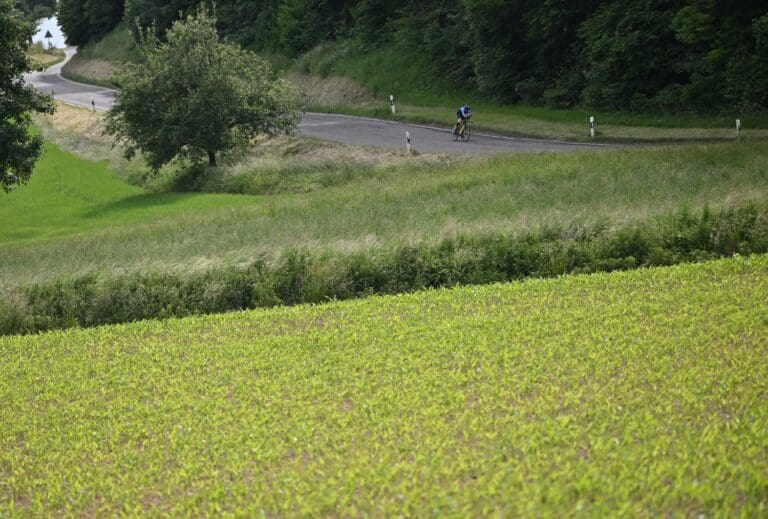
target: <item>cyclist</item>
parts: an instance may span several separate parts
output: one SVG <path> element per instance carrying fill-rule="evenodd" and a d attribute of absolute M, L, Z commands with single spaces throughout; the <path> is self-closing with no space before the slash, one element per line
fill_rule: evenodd
<path fill-rule="evenodd" d="M 466 125 L 466 122 L 471 118 L 472 112 L 471 107 L 467 104 L 460 107 L 457 111 L 457 131 L 461 132 Z"/>

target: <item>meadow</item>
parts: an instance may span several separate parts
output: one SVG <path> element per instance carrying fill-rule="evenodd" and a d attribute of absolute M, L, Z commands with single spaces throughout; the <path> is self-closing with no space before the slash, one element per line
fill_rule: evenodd
<path fill-rule="evenodd" d="M 0 333 L 18 333 L 77 325 L 88 326 L 162 316 L 177 316 L 417 290 L 421 288 L 641 267 L 768 251 L 768 160 L 761 143 L 750 142 L 555 154 L 514 155 L 466 160 L 448 156 L 420 157 L 365 155 L 360 163 L 344 164 L 360 151 L 299 140 L 288 141 L 275 156 L 254 156 L 244 162 L 205 172 L 192 182 L 188 170 L 167 171 L 159 177 L 144 179 L 137 165 L 121 162 L 88 139 L 59 139 L 54 131 L 50 137 L 96 161 L 79 158 L 50 142 L 31 182 L 2 199 L 0 217 L 13 224 L 0 228 Z M 328 158 L 329 167 L 317 167 L 316 152 Z M 177 188 L 246 193 L 178 192 Z"/>
<path fill-rule="evenodd" d="M 296 248 L 319 254 L 338 254 L 391 249 L 404 245 L 438 244 L 446 239 L 469 235 L 515 235 L 547 229 L 561 229 L 565 238 L 593 225 L 615 229 L 687 208 L 697 212 L 706 206 L 713 210 L 763 201 L 768 193 L 768 158 L 761 144 L 738 143 L 650 149 L 625 149 L 607 152 L 505 156 L 447 166 L 438 163 L 409 167 L 406 163 L 378 170 L 328 171 L 324 183 L 316 183 L 317 171 L 287 172 L 295 184 L 304 184 L 309 192 L 272 189 L 261 195 L 150 192 L 123 182 L 106 161 L 96 162 L 79 159 L 50 144 L 30 183 L 1 200 L 0 215 L 15 224 L 0 229 L 0 278 L 5 286 L 85 273 L 98 269 L 126 271 L 188 269 L 200 265 L 231 265 L 263 256 L 273 258 Z M 255 183 L 265 171 L 250 171 Z"/>
<path fill-rule="evenodd" d="M 62 61 L 65 57 L 64 52 L 58 49 L 46 49 L 42 42 L 38 42 L 35 44 L 30 46 L 27 51 L 27 55 L 30 59 L 33 66 L 37 68 L 46 68 L 54 65 Z"/>
<path fill-rule="evenodd" d="M 768 505 L 768 406 L 768 342 L 768 255 L 668 267 L 441 290 L 312 306 L 300 306 L 0 338 L 0 499 L 0 516 L 144 514 L 341 515 L 626 515 L 761 516 Z"/>

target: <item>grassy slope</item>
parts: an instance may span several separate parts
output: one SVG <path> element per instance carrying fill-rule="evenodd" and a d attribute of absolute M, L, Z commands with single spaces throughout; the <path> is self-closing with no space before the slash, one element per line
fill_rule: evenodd
<path fill-rule="evenodd" d="M 768 292 L 768 256 L 665 268 L 429 292 L 317 306 L 287 308 L 0 339 L 0 484 L 0 515 L 202 514 L 289 515 L 305 514 L 378 515 L 571 515 L 761 515 L 768 505 L 767 317 L 764 294 Z"/>
<path fill-rule="evenodd" d="M 29 184 L 2 198 L 0 218 L 15 224 L 0 228 L 0 282 L 9 286 L 101 269 L 107 272 L 200 268 L 249 261 L 261 254 L 274 257 L 291 248 L 307 249 L 319 254 L 388 249 L 407 243 L 433 243 L 459 235 L 520 233 L 547 226 L 578 232 L 582 226 L 598 223 L 618 227 L 682 208 L 735 206 L 768 197 L 768 157 L 759 145 L 737 144 L 653 150 L 498 157 L 460 167 L 400 167 L 373 174 L 369 170 L 350 172 L 334 187 L 303 194 L 287 194 L 262 197 L 206 194 L 155 194 L 121 183 L 105 164 L 79 160 L 50 144 Z"/>
<path fill-rule="evenodd" d="M 99 41 L 87 44 L 77 51 L 82 57 L 91 58 L 102 59 L 118 63 L 121 62 L 136 62 L 140 60 L 141 56 L 131 36 L 131 30 L 129 24 L 124 22 Z"/>
<path fill-rule="evenodd" d="M 101 40 L 87 44 L 78 49 L 77 55 L 64 66 L 61 73 L 64 77 L 74 81 L 96 84 L 114 88 L 115 84 L 111 81 L 111 77 L 117 65 L 126 62 L 136 62 L 140 60 L 140 55 L 131 37 L 129 24 L 124 22 Z"/>
<path fill-rule="evenodd" d="M 13 221 L 14 225 L 4 226 L 0 234 L 0 248 L 19 243 L 36 242 L 111 229 L 118 234 L 138 223 L 145 223 L 166 217 L 183 219 L 185 214 L 222 208 L 235 209 L 242 203 L 258 203 L 258 198 L 247 199 L 231 195 L 205 195 L 164 193 L 150 194 L 140 188 L 123 183 L 101 162 L 88 162 L 62 151 L 53 145 L 47 143 L 44 159 L 39 162 L 30 183 L 3 199 L 0 211 L 6 221 Z"/>
<path fill-rule="evenodd" d="M 343 43 L 322 45 L 302 57 L 288 68 L 293 71 L 318 75 L 339 75 L 349 77 L 370 88 L 373 94 L 380 100 L 378 105 L 368 103 L 327 105 L 320 100 L 315 104 L 308 103 L 312 109 L 391 118 L 388 102 L 389 95 L 394 94 L 399 101 L 397 118 L 407 120 L 450 126 L 457 107 L 468 102 L 472 104 L 475 114 L 474 123 L 476 128 L 514 135 L 575 140 L 588 140 L 588 120 L 590 115 L 596 116 L 598 140 L 611 141 L 666 141 L 712 139 L 731 139 L 735 137 L 735 118 L 741 117 L 744 137 L 768 138 L 768 114 L 736 114 L 732 117 L 700 117 L 688 115 L 608 113 L 583 109 L 561 110 L 521 105 L 507 106 L 480 101 L 473 93 L 457 91 L 449 85 L 429 75 L 427 66 L 417 58 L 387 47 L 362 54 L 351 45 Z"/>

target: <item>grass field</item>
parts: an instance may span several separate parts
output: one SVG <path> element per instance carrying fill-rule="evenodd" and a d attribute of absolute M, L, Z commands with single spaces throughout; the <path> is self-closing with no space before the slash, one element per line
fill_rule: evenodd
<path fill-rule="evenodd" d="M 105 130 L 104 114 L 59 103 L 54 114 L 36 117 L 36 126 L 45 138 L 79 157 L 95 161 L 107 161 L 120 178 L 131 184 L 141 186 L 152 192 L 185 191 L 248 194 L 271 194 L 308 192 L 346 183 L 357 177 L 378 175 L 383 170 L 406 166 L 447 165 L 460 162 L 459 156 L 428 153 L 409 155 L 403 150 L 355 146 L 321 140 L 301 135 L 282 136 L 271 139 L 259 137 L 249 148 L 219 155 L 220 167 L 199 169 L 175 163 L 163 168 L 155 176 L 141 160 L 125 161 L 121 148 L 113 146 L 114 142 Z M 468 159 L 461 156 L 462 162 Z"/>
<path fill-rule="evenodd" d="M 33 66 L 38 67 L 50 67 L 64 60 L 65 54 L 61 49 L 52 49 L 46 50 L 41 42 L 38 43 L 30 47 L 27 52 L 27 56 L 31 59 Z"/>
<path fill-rule="evenodd" d="M 768 341 L 768 256 L 758 256 L 663 268 L 437 291 L 316 306 L 304 306 L 0 339 L 0 516 L 148 514 L 339 515 L 609 515 L 762 516 L 768 506 Z"/>
<path fill-rule="evenodd" d="M 315 254 L 333 254 L 392 249 L 403 244 L 436 243 L 455 236 L 513 234 L 549 227 L 559 229 L 566 237 L 594 224 L 617 228 L 686 207 L 692 209 L 729 207 L 766 199 L 768 192 L 768 156 L 761 145 L 741 143 L 651 150 L 621 150 L 612 152 L 505 156 L 448 168 L 435 165 L 341 172 L 342 178 L 325 180 L 312 192 L 257 196 L 187 193 L 151 193 L 124 183 L 104 163 L 78 159 L 50 144 L 30 183 L 2 199 L 0 217 L 15 224 L 0 228 L 0 279 L 4 288 L 97 270 L 111 272 L 186 270 L 247 262 L 258 256 L 276 257 L 288 249 L 303 249 Z M 302 172 L 296 172 L 295 182 L 302 182 Z"/>

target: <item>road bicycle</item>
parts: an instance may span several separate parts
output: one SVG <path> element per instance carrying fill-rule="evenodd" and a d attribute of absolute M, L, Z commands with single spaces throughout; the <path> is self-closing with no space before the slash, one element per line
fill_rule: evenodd
<path fill-rule="evenodd" d="M 469 141 L 471 133 L 469 125 L 467 119 L 462 124 L 456 123 L 452 128 L 452 135 L 454 141 L 461 141 L 465 142 Z"/>

